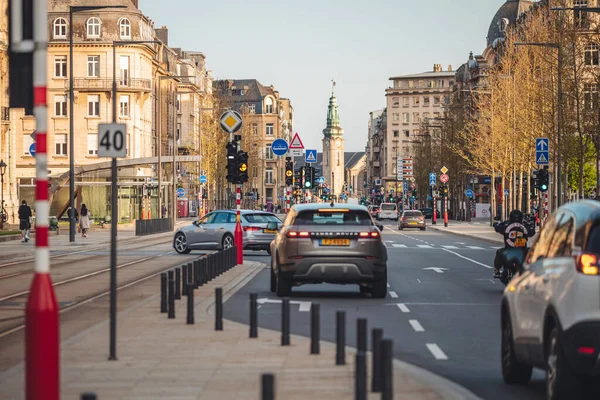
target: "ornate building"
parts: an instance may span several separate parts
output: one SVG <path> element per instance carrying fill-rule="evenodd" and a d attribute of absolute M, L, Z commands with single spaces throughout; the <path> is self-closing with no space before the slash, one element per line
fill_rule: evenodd
<path fill-rule="evenodd" d="M 322 172 L 328 185 L 331 190 L 331 194 L 336 195 L 341 194 L 344 188 L 344 142 L 343 135 L 344 131 L 340 125 L 340 119 L 338 109 L 337 101 L 332 88 L 332 94 L 329 100 L 326 128 L 323 131 L 323 157 Z"/>

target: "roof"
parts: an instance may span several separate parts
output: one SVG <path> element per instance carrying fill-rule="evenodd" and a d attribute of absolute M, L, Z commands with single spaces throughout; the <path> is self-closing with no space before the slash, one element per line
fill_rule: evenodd
<path fill-rule="evenodd" d="M 390 77 L 389 80 L 405 79 L 416 78 L 422 78 L 445 77 L 450 77 L 454 76 L 455 72 L 456 71 L 443 71 L 439 72 L 429 71 L 427 72 L 419 73 L 415 74 L 405 75 L 393 77 Z"/>
<path fill-rule="evenodd" d="M 309 210 L 328 209 L 333 208 L 342 209 L 367 211 L 367 208 L 364 206 L 355 204 L 339 203 L 334 203 L 334 207 L 331 207 L 331 203 L 310 203 L 306 204 L 297 204 L 292 207 L 299 212 Z"/>
<path fill-rule="evenodd" d="M 493 18 L 488 31 L 487 40 L 487 46 L 492 45 L 496 40 L 504 38 L 504 33 L 500 26 L 503 20 L 507 20 L 509 25 L 515 24 L 519 16 L 530 8 L 535 3 L 530 0 L 507 0 L 505 4 L 502 5 Z"/>
<path fill-rule="evenodd" d="M 255 79 L 235 79 L 233 80 L 220 80 L 215 82 L 216 87 L 220 94 L 226 93 L 228 89 L 236 88 L 232 91 L 232 95 L 226 97 L 235 103 L 260 102 L 268 95 L 274 95 L 273 89 L 264 86 Z M 240 93 L 243 88 L 245 91 L 243 95 Z"/>
<path fill-rule="evenodd" d="M 367 153 L 363 152 L 345 152 L 344 155 L 344 168 L 346 169 L 350 169 L 356 166 L 361 159 Z"/>

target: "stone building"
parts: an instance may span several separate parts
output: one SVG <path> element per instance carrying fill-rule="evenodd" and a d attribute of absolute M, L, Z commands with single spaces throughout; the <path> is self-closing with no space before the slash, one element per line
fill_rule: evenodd
<path fill-rule="evenodd" d="M 340 124 L 340 119 L 337 100 L 332 89 L 332 94 L 329 100 L 326 127 L 323 131 L 322 147 L 323 151 L 322 171 L 322 175 L 329 186 L 332 195 L 338 196 L 344 192 L 344 168 L 345 164 L 344 155 L 344 146 L 343 129 Z"/>
<path fill-rule="evenodd" d="M 377 184 L 376 183 L 381 181 L 381 167 L 383 163 L 381 160 L 381 151 L 383 147 L 383 142 L 386 136 L 387 126 L 387 109 L 377 110 L 369 112 L 367 145 L 365 149 L 366 156 L 365 175 L 367 189 L 372 188 L 376 189 Z"/>

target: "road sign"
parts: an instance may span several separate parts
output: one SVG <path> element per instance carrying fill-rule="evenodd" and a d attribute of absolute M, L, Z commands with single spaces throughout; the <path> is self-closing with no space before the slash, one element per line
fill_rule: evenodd
<path fill-rule="evenodd" d="M 238 131 L 242 125 L 242 119 L 241 115 L 237 112 L 233 110 L 228 110 L 221 115 L 220 120 L 220 125 L 223 130 L 228 133 L 231 134 Z"/>
<path fill-rule="evenodd" d="M 126 131 L 126 124 L 118 124 L 99 124 L 98 127 L 99 132 L 98 135 L 98 156 L 100 157 L 121 158 L 126 157 L 127 153 L 126 138 L 127 138 Z"/>
<path fill-rule="evenodd" d="M 317 181 L 318 183 L 322 185 L 325 184 L 325 178 L 323 177 L 319 177 Z"/>
<path fill-rule="evenodd" d="M 184 197 L 186 192 L 185 193 L 185 189 L 181 188 L 178 188 L 177 191 L 177 196 L 180 197 Z"/>
<path fill-rule="evenodd" d="M 536 138 L 535 146 L 536 154 L 536 163 L 539 165 L 545 165 L 549 164 L 549 138 Z"/>
<path fill-rule="evenodd" d="M 447 174 L 448 170 L 445 166 L 443 166 L 440 171 L 443 173 L 441 174 Z"/>
<path fill-rule="evenodd" d="M 429 185 L 433 187 L 434 186 L 436 186 L 437 176 L 435 173 L 430 173 L 429 176 Z"/>
<path fill-rule="evenodd" d="M 472 198 L 474 193 L 473 194 L 473 190 L 469 189 L 468 188 L 465 192 L 465 195 L 470 198 Z"/>
<path fill-rule="evenodd" d="M 505 189 L 504 192 L 504 196 L 507 197 L 510 195 L 510 191 L 509 189 Z"/>
<path fill-rule="evenodd" d="M 410 188 L 413 189 L 417 188 L 416 187 L 416 183 L 415 182 L 411 182 L 410 184 Z"/>
<path fill-rule="evenodd" d="M 325 183 L 322 184 L 323 188 L 327 188 L 329 186 Z"/>
<path fill-rule="evenodd" d="M 299 157 L 303 155 L 303 150 L 301 149 L 290 149 L 291 151 L 291 155 L 294 157 Z"/>
<path fill-rule="evenodd" d="M 36 144 L 34 143 L 32 143 L 29 148 L 29 152 L 32 157 L 35 157 L 36 155 Z"/>
<path fill-rule="evenodd" d="M 300 138 L 298 133 L 295 133 L 291 143 L 289 144 L 289 148 L 292 149 L 304 149 L 304 146 Z"/>
<path fill-rule="evenodd" d="M 443 183 L 447 183 L 449 180 L 449 176 L 445 173 L 440 176 L 440 181 Z"/>
<path fill-rule="evenodd" d="M 274 154 L 278 156 L 282 156 L 286 154 L 288 150 L 289 147 L 287 142 L 283 139 L 276 139 L 272 144 L 271 148 Z"/>
<path fill-rule="evenodd" d="M 409 186 L 408 182 L 403 182 L 403 191 L 406 192 L 408 191 Z"/>
<path fill-rule="evenodd" d="M 207 177 L 205 175 L 201 175 L 199 178 L 199 182 L 205 184 L 203 183 L 207 183 Z"/>
<path fill-rule="evenodd" d="M 308 163 L 316 163 L 317 159 L 317 150 L 307 150 L 309 149 L 305 150 L 305 162 Z"/>

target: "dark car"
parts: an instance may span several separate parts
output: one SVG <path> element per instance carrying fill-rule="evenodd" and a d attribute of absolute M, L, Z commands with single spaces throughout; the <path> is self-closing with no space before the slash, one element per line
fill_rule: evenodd
<path fill-rule="evenodd" d="M 433 208 L 422 208 L 418 210 L 422 212 L 422 213 L 426 219 L 431 219 L 433 216 Z M 440 219 L 440 214 L 439 210 L 436 209 L 436 218 Z"/>

